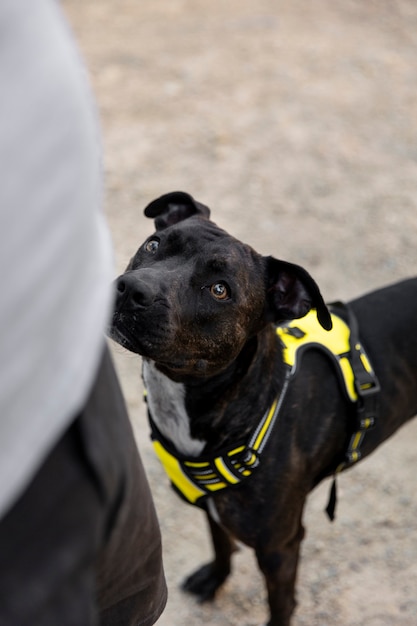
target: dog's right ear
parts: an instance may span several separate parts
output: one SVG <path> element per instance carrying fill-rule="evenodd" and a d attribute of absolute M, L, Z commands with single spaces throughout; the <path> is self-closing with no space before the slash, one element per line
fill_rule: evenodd
<path fill-rule="evenodd" d="M 181 191 L 176 191 L 164 195 L 151 202 L 144 210 L 145 216 L 151 218 L 155 218 L 155 226 L 157 230 L 161 230 L 188 218 L 194 215 L 199 215 L 204 218 L 208 219 L 210 215 L 210 211 L 208 207 L 198 202 L 189 194 Z"/>

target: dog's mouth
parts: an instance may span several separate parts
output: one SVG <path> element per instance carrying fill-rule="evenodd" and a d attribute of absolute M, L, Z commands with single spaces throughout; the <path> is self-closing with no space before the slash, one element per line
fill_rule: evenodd
<path fill-rule="evenodd" d="M 109 327 L 107 333 L 110 338 L 125 349 L 155 362 L 160 370 L 173 380 L 180 382 L 190 378 L 198 378 L 213 374 L 217 372 L 217 367 L 206 359 L 197 357 L 196 355 L 175 354 L 168 354 L 163 350 L 158 350 L 158 341 L 151 341 L 145 337 L 145 333 L 139 337 L 136 332 L 132 332 L 120 316 L 115 315 L 113 321 Z"/>
<path fill-rule="evenodd" d="M 227 368 L 233 356 L 228 346 L 224 344 L 218 345 L 218 341 L 213 341 L 209 344 L 206 337 L 196 337 L 190 342 L 189 338 L 192 333 L 188 332 L 184 333 L 180 336 L 176 332 L 171 333 L 167 332 L 167 324 L 155 315 L 151 320 L 139 319 L 116 309 L 107 332 L 109 337 L 126 350 L 139 355 L 154 362 L 160 371 L 176 382 L 205 378 L 209 378 L 218 374 Z"/>
<path fill-rule="evenodd" d="M 166 351 L 166 347 L 169 343 L 168 338 L 157 337 L 157 336 L 148 337 L 145 329 L 138 333 L 137 329 L 131 329 L 129 321 L 125 319 L 123 315 L 115 312 L 112 322 L 109 326 L 107 333 L 110 338 L 127 350 L 131 352 L 152 360 L 161 365 L 164 369 L 176 372 L 183 371 L 186 367 L 186 359 L 182 358 L 167 358 Z"/>
<path fill-rule="evenodd" d="M 107 335 L 113 340 L 127 350 L 140 355 L 146 355 L 146 342 L 143 338 L 139 340 L 136 333 L 132 332 L 124 321 L 122 315 L 115 313 L 107 331 Z"/>

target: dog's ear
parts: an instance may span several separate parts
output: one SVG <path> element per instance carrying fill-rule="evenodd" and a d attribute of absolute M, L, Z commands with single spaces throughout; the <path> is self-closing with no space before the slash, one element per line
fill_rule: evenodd
<path fill-rule="evenodd" d="M 210 215 L 210 211 L 208 207 L 198 202 L 189 194 L 181 191 L 176 191 L 164 195 L 151 202 L 144 210 L 145 216 L 151 218 L 155 218 L 155 226 L 157 230 L 161 230 L 188 218 L 194 215 L 199 215 L 208 219 Z"/>
<path fill-rule="evenodd" d="M 316 283 L 306 270 L 297 265 L 267 257 L 267 275 L 268 285 L 267 292 L 268 312 L 271 317 L 272 321 L 281 321 L 291 319 L 300 318 L 307 314 L 310 309 L 315 308 L 317 313 L 317 317 L 322 327 L 329 331 L 332 327 L 332 322 L 330 314 Z"/>

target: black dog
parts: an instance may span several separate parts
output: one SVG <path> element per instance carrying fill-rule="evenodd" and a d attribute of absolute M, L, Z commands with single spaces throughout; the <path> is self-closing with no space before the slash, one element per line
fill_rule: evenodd
<path fill-rule="evenodd" d="M 331 317 L 315 282 L 302 267 L 262 256 L 209 221 L 209 209 L 183 192 L 173 192 L 154 201 L 144 210 L 147 217 L 155 218 L 156 232 L 141 246 L 117 282 L 117 296 L 111 336 L 124 347 L 143 356 L 145 385 L 155 447 L 176 489 L 190 501 L 207 509 L 216 558 L 188 578 L 183 586 L 202 600 L 211 599 L 229 574 L 235 537 L 253 548 L 267 585 L 270 609 L 269 626 L 288 625 L 295 606 L 295 585 L 299 548 L 304 534 L 302 519 L 306 496 L 320 481 L 367 455 L 417 412 L 417 279 L 403 282 L 355 300 Z M 320 338 L 291 357 L 291 346 L 308 334 L 305 325 L 318 326 Z M 334 336 L 332 325 L 340 327 L 343 336 L 336 357 L 321 344 Z M 311 309 L 315 311 L 296 323 L 287 321 L 305 316 Z"/>

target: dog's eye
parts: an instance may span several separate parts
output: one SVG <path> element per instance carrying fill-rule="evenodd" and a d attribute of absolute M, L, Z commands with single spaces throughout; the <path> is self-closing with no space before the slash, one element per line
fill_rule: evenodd
<path fill-rule="evenodd" d="M 217 282 L 219 283 L 215 283 L 209 287 L 210 292 L 212 296 L 218 300 L 226 300 L 230 296 L 228 287 L 225 283 L 221 282 Z"/>
<path fill-rule="evenodd" d="M 150 239 L 146 244 L 145 246 L 145 250 L 150 253 L 155 253 L 159 246 L 159 240 L 155 239 Z"/>

